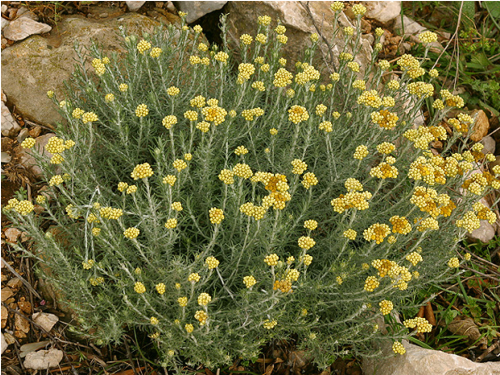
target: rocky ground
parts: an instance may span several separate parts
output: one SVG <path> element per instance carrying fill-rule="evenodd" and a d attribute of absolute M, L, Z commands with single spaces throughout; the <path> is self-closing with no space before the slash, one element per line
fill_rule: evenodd
<path fill-rule="evenodd" d="M 98 40 L 105 50 L 123 53 L 117 33 L 120 27 L 126 27 L 130 33 L 146 32 L 161 24 L 180 24 L 179 11 L 188 12 L 187 21 L 192 25 L 200 23 L 209 43 L 220 42 L 217 26 L 220 13 L 228 13 L 230 43 L 235 44 L 243 33 L 253 34 L 257 14 L 281 19 L 286 27 L 289 40 L 286 49 L 290 67 L 297 61 L 310 34 L 317 32 L 327 37 L 332 34 L 330 2 L 253 2 L 249 3 L 219 1 L 201 2 L 104 2 L 23 2 L 6 1 L 2 3 L 2 131 L 2 206 L 21 188 L 26 190 L 30 199 L 45 190 L 38 180 L 40 173 L 33 159 L 18 146 L 29 135 L 42 147 L 53 134 L 55 124 L 61 119 L 45 93 L 49 90 L 61 93 L 72 71 L 75 55 L 73 45 L 76 40 L 83 46 L 89 46 L 91 38 Z M 2 220 L 2 306 L 1 316 L 2 338 L 2 374 L 22 374 L 51 368 L 50 372 L 77 374 L 81 373 L 150 374 L 156 373 L 151 366 L 132 355 L 127 340 L 123 346 L 112 348 L 99 348 L 90 343 L 80 343 L 67 332 L 68 324 L 74 317 L 60 305 L 56 294 L 33 273 L 33 262 L 9 251 L 8 243 L 19 242 L 29 246 L 29 237 Z M 361 67 L 367 62 L 374 42 L 372 31 L 377 27 L 384 27 L 382 58 L 392 61 L 409 50 L 417 40 L 415 35 L 426 29 L 406 16 L 402 19 L 400 2 L 373 2 L 366 3 L 368 11 L 362 21 L 362 53 L 357 57 Z M 475 363 L 465 358 L 426 349 L 407 343 L 407 355 L 385 361 L 363 361 L 364 374 L 372 374 L 375 368 L 382 374 L 500 374 L 500 366 L 493 363 Z M 295 351 L 292 343 L 282 343 L 277 347 L 265 348 L 266 357 L 254 365 L 237 362 L 225 372 L 295 373 L 314 372 L 302 352 Z M 499 156 L 500 138 L 498 118 L 479 109 L 473 137 L 484 144 L 487 151 Z M 354 359 L 338 361 L 324 374 L 362 374 L 361 361 Z M 481 228 L 472 233 L 470 240 L 488 242 L 500 232 L 500 226 L 483 221 Z M 339 22 L 344 26 L 351 26 L 354 17 L 349 5 Z M 451 36 L 443 32 L 433 47 L 440 51 Z M 334 56 L 341 46 L 341 41 L 336 39 L 331 46 Z M 500 352 L 498 346 L 484 349 L 489 354 Z M 485 201 L 490 206 L 498 196 L 488 196 Z M 497 248 L 491 257 L 498 262 L 500 258 Z M 428 113 L 422 112 L 421 121 L 425 123 Z M 324 59 L 330 61 L 328 51 L 324 50 Z M 199 368 L 208 375 L 213 375 L 210 370 Z M 439 153 L 440 145 L 436 143 L 433 149 Z M 324 65 L 324 60 L 318 59 L 317 65 Z"/>

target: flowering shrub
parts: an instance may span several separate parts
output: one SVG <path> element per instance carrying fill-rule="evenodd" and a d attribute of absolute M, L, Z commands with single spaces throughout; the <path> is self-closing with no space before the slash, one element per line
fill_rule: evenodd
<path fill-rule="evenodd" d="M 429 327 L 424 318 L 397 324 L 389 316 L 394 309 L 405 310 L 418 289 L 453 275 L 460 262 L 454 249 L 465 233 L 478 227 L 480 219 L 495 221 L 495 215 L 478 201 L 484 193 L 500 184 L 500 180 L 488 172 L 469 174 L 472 169 L 490 159 L 477 144 L 469 151 L 455 141 L 471 132 L 474 119 L 459 115 L 450 134 L 439 123 L 451 108 L 464 106 L 460 98 L 442 90 L 434 102 L 439 110 L 429 126 L 413 126 L 419 107 L 426 98 L 436 96 L 418 60 L 406 54 L 398 62 L 401 75 L 391 75 L 389 62 L 376 62 L 377 47 L 363 75 L 353 58 L 359 51 L 360 32 L 344 29 L 346 46 L 333 72 L 319 72 L 311 62 L 321 40 L 314 34 L 294 73 L 286 69 L 280 50 L 287 41 L 284 25 L 272 26 L 270 17 L 262 16 L 255 36 L 241 36 L 241 63 L 236 63 L 227 47 L 208 46 L 200 40 L 201 28 L 163 29 L 153 35 L 125 36 L 126 59 L 103 55 L 94 45 L 90 70 L 83 55 L 61 109 L 65 122 L 45 148 L 54 155 L 48 158 L 33 150 L 53 194 L 36 198 L 37 209 L 31 201 L 12 199 L 4 210 L 19 228 L 30 233 L 40 259 L 52 268 L 51 282 L 62 290 L 79 323 L 72 329 L 101 343 L 118 342 L 129 327 L 145 330 L 158 346 L 162 365 L 174 366 L 180 358 L 210 367 L 230 363 L 234 357 L 255 358 L 266 341 L 294 336 L 322 368 L 347 348 L 359 353 L 374 353 L 372 343 L 383 336 L 374 321 L 382 315 L 390 324 L 395 353 L 405 353 L 400 340 L 414 331 L 427 332 Z M 438 139 L 446 144 L 441 155 L 432 154 L 429 146 Z M 34 142 L 27 138 L 22 147 L 33 148 Z M 363 9 L 357 5 L 358 27 Z M 337 20 L 341 6 L 333 4 Z M 222 17 L 223 41 L 227 34 Z"/>

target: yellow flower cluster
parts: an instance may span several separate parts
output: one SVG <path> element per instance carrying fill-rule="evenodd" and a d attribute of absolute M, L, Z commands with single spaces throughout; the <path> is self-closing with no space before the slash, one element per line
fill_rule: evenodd
<path fill-rule="evenodd" d="M 347 62 L 347 67 L 352 71 L 358 73 L 359 73 L 360 69 L 359 63 L 351 61 L 353 62 Z"/>
<path fill-rule="evenodd" d="M 85 123 L 89 123 L 93 122 L 98 121 L 98 116 L 93 112 L 85 112 L 81 117 L 83 122 Z"/>
<path fill-rule="evenodd" d="M 222 209 L 215 208 L 211 208 L 209 211 L 209 215 L 210 221 L 212 224 L 220 224 L 224 218 L 224 214 Z"/>
<path fill-rule="evenodd" d="M 339 12 L 343 10 L 344 10 L 344 3 L 341 1 L 334 1 L 330 6 L 331 10 L 335 12 Z"/>
<path fill-rule="evenodd" d="M 323 116 L 325 113 L 327 109 L 326 105 L 320 104 L 316 106 L 315 111 L 316 115 L 321 116 Z"/>
<path fill-rule="evenodd" d="M 252 83 L 251 87 L 259 91 L 264 92 L 266 89 L 264 83 L 265 82 L 260 81 L 256 81 Z"/>
<path fill-rule="evenodd" d="M 363 80 L 357 79 L 359 80 L 355 80 L 352 84 L 352 87 L 359 90 L 363 91 L 366 90 L 366 82 Z"/>
<path fill-rule="evenodd" d="M 292 282 L 289 280 L 277 280 L 274 282 L 273 289 L 274 290 L 279 290 L 283 293 L 293 293 L 292 286 Z"/>
<path fill-rule="evenodd" d="M 103 219 L 116 220 L 122 216 L 123 215 L 123 211 L 124 210 L 115 208 L 109 207 L 104 207 L 99 209 L 99 214 Z"/>
<path fill-rule="evenodd" d="M 149 163 L 144 163 L 136 166 L 131 174 L 131 177 L 135 180 L 151 177 L 154 173 Z"/>
<path fill-rule="evenodd" d="M 448 262 L 448 266 L 451 268 L 458 268 L 460 265 L 459 259 L 456 257 L 451 257 Z"/>
<path fill-rule="evenodd" d="M 151 49 L 150 56 L 153 58 L 157 58 L 161 55 L 162 51 L 161 48 L 155 47 Z"/>
<path fill-rule="evenodd" d="M 394 342 L 392 348 L 393 352 L 397 354 L 403 355 L 407 352 L 406 351 L 402 343 L 398 342 Z"/>
<path fill-rule="evenodd" d="M 201 132 L 205 133 L 209 131 L 210 127 L 210 123 L 205 121 L 202 121 L 197 123 L 196 128 L 200 130 Z"/>
<path fill-rule="evenodd" d="M 356 231 L 352 229 L 349 229 L 343 232 L 343 237 L 347 238 L 351 240 L 355 240 L 357 236 L 357 232 Z"/>
<path fill-rule="evenodd" d="M 198 297 L 198 304 L 201 306 L 206 306 L 210 303 L 212 299 L 210 295 L 207 293 L 201 293 Z"/>
<path fill-rule="evenodd" d="M 366 106 L 369 106 L 374 108 L 378 108 L 382 106 L 382 100 L 378 95 L 377 91 L 375 90 L 367 90 L 369 91 L 365 91 L 358 97 L 357 102 L 358 104 L 362 104 Z"/>
<path fill-rule="evenodd" d="M 318 70 L 317 70 L 311 65 L 307 63 L 303 63 L 301 66 L 302 70 L 302 72 L 297 73 L 295 77 L 295 82 L 300 85 L 303 85 L 313 80 L 317 80 L 320 78 L 320 74 Z"/>
<path fill-rule="evenodd" d="M 418 60 L 413 56 L 408 54 L 405 54 L 399 59 L 397 64 L 401 67 L 403 71 L 407 72 L 409 76 L 413 79 L 415 79 L 425 74 L 425 70 L 420 67 L 420 64 Z"/>
<path fill-rule="evenodd" d="M 170 96 L 176 96 L 180 93 L 180 89 L 175 86 L 172 86 L 167 89 L 167 94 Z"/>
<path fill-rule="evenodd" d="M 365 210 L 369 208 L 367 200 L 371 199 L 372 195 L 370 192 L 350 192 L 344 195 L 342 193 L 339 197 L 332 200 L 331 203 L 335 212 L 342 213 L 347 210 L 351 208 L 355 208 L 359 210 Z"/>
<path fill-rule="evenodd" d="M 409 254 L 404 258 L 408 261 L 414 266 L 416 266 L 419 262 L 423 261 L 423 259 L 421 255 L 417 252 L 413 252 Z"/>
<path fill-rule="evenodd" d="M 160 283 L 155 286 L 156 291 L 161 295 L 165 293 L 166 289 L 166 287 L 164 283 Z"/>
<path fill-rule="evenodd" d="M 310 172 L 308 172 L 303 175 L 303 179 L 301 182 L 304 187 L 304 188 L 308 189 L 312 186 L 314 186 L 318 184 L 318 180 L 314 173 Z"/>
<path fill-rule="evenodd" d="M 176 116 L 174 115 L 168 115 L 162 119 L 162 124 L 166 129 L 170 129 L 173 125 L 177 124 L 178 121 Z"/>
<path fill-rule="evenodd" d="M 377 151 L 382 154 L 388 154 L 392 153 L 395 149 L 395 147 L 392 143 L 386 142 L 384 142 L 376 146 Z"/>
<path fill-rule="evenodd" d="M 389 226 L 385 224 L 376 223 L 371 225 L 368 229 L 364 230 L 363 235 L 366 241 L 374 241 L 378 244 L 382 243 L 386 237 L 390 234 L 391 231 Z"/>
<path fill-rule="evenodd" d="M 390 178 L 397 178 L 398 174 L 398 172 L 397 168 L 385 162 L 381 162 L 378 166 L 371 168 L 370 172 L 370 176 L 379 178 L 383 179 Z"/>
<path fill-rule="evenodd" d="M 317 228 L 318 224 L 316 220 L 306 220 L 304 223 L 304 227 L 307 229 L 311 230 L 315 230 Z"/>
<path fill-rule="evenodd" d="M 401 217 L 397 215 L 393 216 L 389 219 L 389 220 L 393 227 L 392 233 L 398 233 L 406 235 L 407 234 L 411 232 L 411 226 L 407 219 L 405 217 Z"/>
<path fill-rule="evenodd" d="M 250 35 L 246 34 L 242 34 L 240 37 L 240 41 L 244 44 L 246 45 L 250 45 L 252 43 L 253 39 Z"/>
<path fill-rule="evenodd" d="M 263 115 L 264 113 L 264 111 L 259 107 L 255 107 L 257 108 L 243 110 L 241 114 L 247 121 L 253 121 L 254 119 L 254 117 L 259 117 Z"/>
<path fill-rule="evenodd" d="M 379 303 L 380 309 L 383 315 L 388 315 L 393 309 L 393 304 L 392 302 L 387 300 L 384 300 Z"/>
<path fill-rule="evenodd" d="M 368 276 L 365 281 L 364 290 L 369 291 L 367 292 L 372 292 L 381 284 L 375 276 Z"/>
<path fill-rule="evenodd" d="M 214 55 L 214 59 L 223 63 L 226 63 L 229 57 L 229 55 L 227 53 L 223 52 L 219 52 Z"/>
<path fill-rule="evenodd" d="M 247 288 L 250 288 L 257 283 L 256 279 L 252 276 L 246 276 L 243 278 L 243 282 Z"/>
<path fill-rule="evenodd" d="M 280 68 L 274 75 L 273 85 L 276 87 L 286 87 L 286 86 L 291 84 L 292 82 L 293 74 L 288 71 L 284 68 Z"/>
<path fill-rule="evenodd" d="M 478 217 L 475 212 L 471 211 L 467 211 L 464 215 L 462 219 L 458 219 L 455 224 L 457 227 L 466 229 L 469 233 L 480 227 L 480 221 Z"/>
<path fill-rule="evenodd" d="M 229 185 L 234 183 L 234 177 L 233 179 L 234 174 L 231 170 L 225 169 L 224 169 L 219 173 L 218 178 L 226 184 Z"/>
<path fill-rule="evenodd" d="M 398 118 L 397 114 L 384 109 L 377 112 L 372 112 L 371 117 L 372 121 L 376 124 L 377 124 L 381 127 L 386 129 L 390 129 L 394 128 L 397 124 Z"/>
<path fill-rule="evenodd" d="M 49 181 L 49 186 L 56 186 L 62 184 L 64 181 L 61 175 L 54 175 Z"/>
<path fill-rule="evenodd" d="M 140 230 L 137 228 L 132 227 L 127 229 L 123 232 L 123 233 L 126 238 L 132 239 L 136 238 L 140 234 Z"/>
<path fill-rule="evenodd" d="M 143 38 L 137 45 L 137 49 L 139 52 L 139 53 L 143 54 L 148 50 L 151 48 L 151 44 L 145 40 Z"/>
<path fill-rule="evenodd" d="M 237 176 L 246 179 L 252 177 L 253 173 L 249 165 L 242 163 L 237 163 L 233 168 L 233 174 Z"/>
<path fill-rule="evenodd" d="M 308 250 L 312 248 L 316 243 L 311 237 L 307 236 L 302 236 L 298 239 L 298 243 L 299 247 L 305 250 Z"/>
<path fill-rule="evenodd" d="M 123 83 L 119 85 L 119 91 L 122 92 L 126 92 L 128 89 L 128 85 Z"/>
<path fill-rule="evenodd" d="M 294 105 L 288 110 L 289 116 L 289 120 L 294 123 L 297 124 L 301 122 L 301 121 L 305 121 L 309 119 L 309 115 L 306 108 L 302 106 Z"/>
<path fill-rule="evenodd" d="M 194 283 L 199 282 L 200 278 L 201 278 L 199 274 L 197 273 L 191 273 L 188 277 L 188 281 Z"/>
<path fill-rule="evenodd" d="M 173 163 L 173 167 L 179 172 L 186 168 L 187 168 L 187 164 L 184 160 L 180 159 L 176 159 Z"/>
<path fill-rule="evenodd" d="M 185 324 L 185 329 L 187 333 L 192 333 L 194 329 L 194 326 L 191 324 Z"/>
<path fill-rule="evenodd" d="M 475 211 L 478 218 L 478 219 L 483 220 L 487 220 L 490 224 L 494 224 L 496 222 L 497 218 L 494 212 L 489 208 L 482 203 L 480 202 L 476 202 L 473 206 L 474 211 Z"/>
<path fill-rule="evenodd" d="M 146 291 L 146 289 L 143 283 L 141 282 L 136 282 L 134 286 L 134 291 L 138 293 L 139 294 L 145 293 Z"/>
<path fill-rule="evenodd" d="M 247 202 L 240 206 L 240 211 L 246 215 L 252 217 L 256 220 L 261 220 L 264 216 L 266 212 L 266 207 L 262 206 L 256 206 L 252 203 L 251 202 Z M 264 200 L 263 203 L 265 203 Z"/>
<path fill-rule="evenodd" d="M 208 102 L 209 106 L 202 108 L 202 115 L 204 116 L 204 120 L 208 122 L 213 122 L 215 126 L 217 126 L 226 120 L 225 119 L 227 112 L 224 108 L 219 107 L 217 104 L 211 105 L 209 105 L 214 103 L 209 103 Z"/>
<path fill-rule="evenodd" d="M 452 95 L 448 90 L 444 89 L 440 91 L 441 98 L 442 97 L 443 98 L 446 105 L 446 106 L 451 107 L 461 108 L 465 105 L 464 101 L 460 96 L 456 95 Z"/>
<path fill-rule="evenodd" d="M 258 16 L 258 22 L 260 25 L 267 26 L 271 23 L 272 20 L 270 16 L 265 15 L 263 16 Z"/>
<path fill-rule="evenodd" d="M 250 79 L 251 75 L 253 75 L 255 71 L 255 68 L 253 64 L 249 63 L 241 63 L 238 67 L 239 74 L 238 75 L 238 83 L 241 84 L 245 81 Z"/>
<path fill-rule="evenodd" d="M 247 148 L 242 145 L 241 145 L 237 147 L 234 152 L 238 156 L 247 154 L 249 152 Z"/>
<path fill-rule="evenodd" d="M 434 86 L 431 84 L 420 81 L 418 82 L 413 82 L 409 84 L 408 84 L 407 88 L 409 93 L 413 95 L 415 95 L 419 98 L 425 97 L 423 98 L 425 98 L 433 96 L 434 92 Z"/>
<path fill-rule="evenodd" d="M 170 184 L 168 185 L 173 186 L 175 183 L 177 179 L 177 177 L 173 175 L 167 175 L 167 176 L 163 178 L 162 182 L 165 184 Z"/>
<path fill-rule="evenodd" d="M 419 225 L 417 228 L 418 230 L 422 232 L 428 230 L 437 230 L 439 229 L 439 225 L 438 221 L 435 218 L 429 217 L 420 221 Z"/>
<path fill-rule="evenodd" d="M 263 327 L 269 330 L 274 328 L 277 324 L 277 321 L 275 320 L 270 321 L 269 319 L 266 319 L 263 324 Z"/>
<path fill-rule="evenodd" d="M 366 13 L 367 10 L 366 7 L 361 4 L 357 4 L 352 7 L 352 9 L 353 13 L 357 16 L 361 16 Z"/>
<path fill-rule="evenodd" d="M 319 130 L 322 130 L 326 132 L 327 133 L 329 133 L 333 131 L 333 124 L 329 121 L 324 121 L 319 124 Z"/>
<path fill-rule="evenodd" d="M 97 75 L 100 76 L 104 74 L 106 70 L 105 64 L 103 63 L 101 59 L 98 59 L 96 58 L 92 60 L 91 64 L 93 67 Z"/>
<path fill-rule="evenodd" d="M 16 202 L 12 202 L 15 203 L 12 208 L 17 212 L 24 216 L 28 215 L 29 213 L 33 212 L 34 208 L 34 206 L 31 202 L 27 200 L 23 200 L 23 201 Z"/>
<path fill-rule="evenodd" d="M 306 169 L 307 171 L 307 164 L 299 159 L 294 159 L 291 163 L 293 167 L 292 173 L 295 174 L 301 175 Z"/>
<path fill-rule="evenodd" d="M 213 269 L 217 268 L 220 262 L 214 257 L 212 256 L 210 256 L 206 258 L 205 263 L 209 269 Z"/>
<path fill-rule="evenodd" d="M 425 31 L 425 32 L 419 34 L 418 37 L 423 44 L 429 44 L 435 42 L 437 42 L 437 34 L 433 32 L 429 31 Z"/>
<path fill-rule="evenodd" d="M 186 307 L 188 303 L 188 298 L 184 296 L 185 297 L 179 297 L 177 300 L 178 304 L 182 307 Z"/>
<path fill-rule="evenodd" d="M 417 328 L 417 332 L 420 333 L 427 333 L 432 331 L 432 326 L 425 318 L 421 317 L 415 317 L 417 318 L 404 320 L 403 325 L 408 328 Z"/>
<path fill-rule="evenodd" d="M 175 218 L 170 218 L 172 219 L 168 219 L 164 226 L 168 229 L 172 229 L 176 228 L 178 224 L 178 220 Z"/>
<path fill-rule="evenodd" d="M 276 266 L 278 263 L 279 258 L 277 254 L 272 254 L 270 255 L 269 255 L 264 258 L 264 262 L 269 266 Z"/>
<path fill-rule="evenodd" d="M 149 109 L 148 109 L 146 104 L 141 104 L 139 105 L 138 105 L 135 111 L 135 115 L 140 118 L 143 117 L 147 116 L 149 112 Z"/>

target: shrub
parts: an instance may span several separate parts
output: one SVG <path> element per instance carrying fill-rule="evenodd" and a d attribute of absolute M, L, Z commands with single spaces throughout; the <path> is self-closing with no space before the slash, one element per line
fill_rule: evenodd
<path fill-rule="evenodd" d="M 464 106 L 460 98 L 443 90 L 435 101 L 439 110 L 429 126 L 413 127 L 421 102 L 434 94 L 432 84 L 421 80 L 425 73 L 416 59 L 406 54 L 399 61 L 400 79 L 388 80 L 390 63 L 376 60 L 377 47 L 363 75 L 353 59 L 359 49 L 360 32 L 344 31 L 346 44 L 335 72 L 320 72 L 311 64 L 320 42 L 316 34 L 293 75 L 279 53 L 286 40 L 284 25 L 273 29 L 269 17 L 260 17 L 255 42 L 249 34 L 241 38 L 241 64 L 236 63 L 224 42 L 221 48 L 200 43 L 201 28 L 167 28 L 141 38 L 124 34 L 127 57 L 105 56 L 93 45 L 90 69 L 82 52 L 65 100 L 59 103 L 65 122 L 46 146 L 51 158 L 34 151 L 55 199 L 35 198 L 40 211 L 29 201 L 14 199 L 4 209 L 17 227 L 29 233 L 39 251 L 34 255 L 54 272 L 48 279 L 62 291 L 79 320 L 74 330 L 101 343 L 119 342 L 127 329 L 136 328 L 147 332 L 157 345 L 163 365 L 174 366 L 181 358 L 191 364 L 202 362 L 208 367 L 230 363 L 234 357 L 257 358 L 261 346 L 269 340 L 294 337 L 309 351 L 318 365 L 325 367 L 346 350 L 375 355 L 372 343 L 383 336 L 375 322 L 382 315 L 390 324 L 395 353 L 405 352 L 398 340 L 409 335 L 408 327 L 424 332 L 429 328 L 425 320 L 396 324 L 391 318 L 391 310 L 412 308 L 411 299 L 420 288 L 453 275 L 460 261 L 455 256 L 458 241 L 484 218 L 491 219 L 491 211 L 475 202 L 500 181 L 487 172 L 470 175 L 475 163 L 482 164 L 486 158 L 477 144 L 470 152 L 459 139 L 471 132 L 473 119 L 459 115 L 451 138 L 439 123 L 450 108 Z M 433 155 L 429 145 L 438 140 L 446 143 L 441 155 Z M 31 148 L 34 142 L 28 139 L 22 145 Z M 226 41 L 225 17 L 221 26 Z"/>

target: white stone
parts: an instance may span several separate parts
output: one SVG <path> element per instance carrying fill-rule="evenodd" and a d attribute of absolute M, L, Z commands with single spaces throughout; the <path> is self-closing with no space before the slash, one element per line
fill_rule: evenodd
<path fill-rule="evenodd" d="M 27 17 L 21 17 L 11 22 L 3 31 L 6 38 L 15 41 L 19 41 L 25 39 L 31 35 L 47 33 L 53 29 L 49 25 L 37 22 Z"/>
<path fill-rule="evenodd" d="M 8 8 L 7 5 L 3 4 L 1 6 L 1 12 L 2 14 L 6 13 Z"/>
<path fill-rule="evenodd" d="M 32 315 L 32 318 L 35 323 L 42 327 L 45 331 L 50 332 L 53 327 L 59 320 L 59 319 L 56 315 L 48 313 L 39 312 Z"/>
<path fill-rule="evenodd" d="M 172 1 L 168 1 L 166 4 L 165 8 L 170 12 L 173 13 L 177 12 L 176 11 L 176 9 Z"/>
<path fill-rule="evenodd" d="M 484 243 L 486 243 L 492 240 L 495 236 L 495 230 L 494 226 L 487 221 L 485 220 L 481 220 L 480 223 L 480 228 L 476 229 L 470 233 L 467 234 L 468 239 L 471 241 L 477 242 L 478 240 Z"/>
<path fill-rule="evenodd" d="M 133 12 L 138 10 L 144 5 L 145 1 L 126 1 L 126 4 L 129 10 Z"/>
<path fill-rule="evenodd" d="M 49 350 L 41 350 L 36 352 L 32 352 L 27 354 L 25 359 L 24 366 L 29 369 L 40 370 L 45 370 L 49 368 L 58 366 L 63 358 L 63 351 L 56 349 L 51 349 Z"/>
<path fill-rule="evenodd" d="M 363 3 L 367 9 L 365 16 L 369 18 L 374 19 L 385 25 L 389 24 L 392 21 L 397 17 L 399 17 L 401 12 L 401 1 L 363 1 Z"/>
<path fill-rule="evenodd" d="M 220 9 L 228 2 L 226 1 L 177 1 L 175 5 L 179 11 L 185 12 L 187 13 L 186 20 L 187 23 L 190 23 L 194 22 L 202 17 L 207 14 Z"/>
<path fill-rule="evenodd" d="M 27 169 L 32 168 L 32 172 L 38 177 L 42 176 L 42 171 L 38 165 L 34 157 L 30 155 L 32 152 L 36 152 L 50 158 L 52 157 L 52 154 L 45 150 L 45 146 L 50 138 L 56 135 L 53 133 L 49 133 L 38 137 L 35 140 L 35 144 L 33 148 L 27 150 L 23 148 L 19 155 L 20 157 L 20 164 L 27 168 Z"/>
<path fill-rule="evenodd" d="M 481 139 L 480 143 L 484 145 L 484 149 L 481 151 L 485 154 L 490 153 L 495 154 L 496 147 L 496 143 L 493 137 L 489 136 L 486 136 Z"/>
<path fill-rule="evenodd" d="M 25 17 L 34 20 L 32 21 L 37 21 L 40 19 L 34 13 L 27 8 L 25 7 L 21 7 L 17 12 L 17 18 Z"/>
<path fill-rule="evenodd" d="M 11 114 L 7 106 L 2 101 L 1 106 L 1 131 L 2 135 L 7 137 L 11 136 L 15 136 L 22 129 L 19 125 L 14 119 Z"/>
<path fill-rule="evenodd" d="M 11 160 L 12 159 L 10 155 L 6 152 L 1 152 L 1 163 L 9 163 Z"/>
<path fill-rule="evenodd" d="M 7 349 L 8 345 L 4 337 L 3 332 L 1 334 L 0 345 L 1 343 L 1 354 L 3 354 L 6 349 Z"/>
<path fill-rule="evenodd" d="M 1 30 L 2 30 L 7 26 L 10 24 L 10 23 L 11 22 L 6 19 L 2 17 L 1 20 Z"/>
<path fill-rule="evenodd" d="M 422 32 L 427 30 L 427 29 L 415 21 L 406 16 L 403 16 L 404 28 L 404 35 L 407 36 L 412 35 L 416 35 Z M 399 17 L 395 19 L 394 30 L 397 31 L 401 31 L 402 33 L 402 28 L 401 17 Z"/>
<path fill-rule="evenodd" d="M 385 357 L 378 359 L 365 359 L 362 366 L 364 374 L 397 375 L 500 375 L 500 364 L 494 362 L 476 363 L 457 355 L 445 353 L 441 351 L 425 349 L 409 343 L 404 340 L 403 344 L 406 350 L 405 355 L 395 355 L 392 351 L 391 344 L 386 344 L 383 350 Z M 388 359 L 387 356 L 393 356 Z"/>

